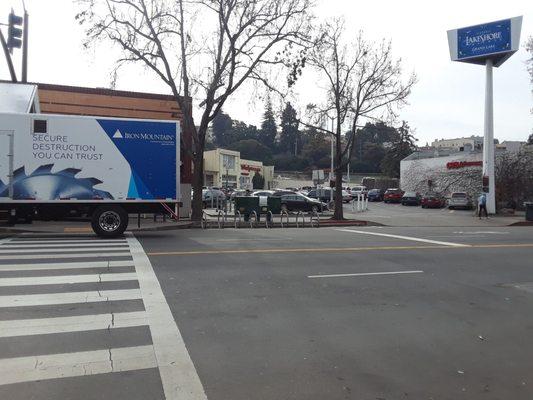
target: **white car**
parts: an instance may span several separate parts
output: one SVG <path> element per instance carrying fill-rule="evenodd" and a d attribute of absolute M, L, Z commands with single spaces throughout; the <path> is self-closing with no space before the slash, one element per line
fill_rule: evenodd
<path fill-rule="evenodd" d="M 366 195 L 368 191 L 366 187 L 367 186 L 359 185 L 357 186 L 353 186 L 351 189 L 350 194 L 354 197 L 355 197 L 360 194 Z"/>

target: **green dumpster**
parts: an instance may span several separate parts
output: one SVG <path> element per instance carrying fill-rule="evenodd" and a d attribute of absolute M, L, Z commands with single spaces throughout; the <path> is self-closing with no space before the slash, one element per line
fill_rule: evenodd
<path fill-rule="evenodd" d="M 244 220 L 248 222 L 250 215 L 254 210 L 257 214 L 258 220 L 260 214 L 259 197 L 247 196 L 241 197 L 235 197 L 235 210 L 240 212 L 240 214 L 244 216 Z"/>
<path fill-rule="evenodd" d="M 268 211 L 270 211 L 274 214 L 280 214 L 281 212 L 281 197 L 277 196 L 275 197 L 269 196 L 267 201 Z"/>

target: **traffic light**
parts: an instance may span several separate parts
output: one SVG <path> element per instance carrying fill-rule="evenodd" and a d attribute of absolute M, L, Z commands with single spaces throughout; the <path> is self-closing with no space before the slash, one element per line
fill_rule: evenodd
<path fill-rule="evenodd" d="M 21 26 L 23 22 L 23 18 L 14 14 L 14 12 L 9 13 L 8 28 L 8 36 L 7 47 L 11 50 L 14 48 L 21 48 L 22 44 L 22 38 L 23 30 L 17 26 Z"/>

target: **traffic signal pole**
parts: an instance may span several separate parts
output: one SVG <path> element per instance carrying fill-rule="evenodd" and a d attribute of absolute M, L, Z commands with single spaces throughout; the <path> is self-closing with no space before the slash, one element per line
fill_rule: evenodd
<path fill-rule="evenodd" d="M 9 50 L 7 46 L 7 44 L 2 32 L 0 28 L 0 41 L 3 49 L 10 74 L 12 82 L 17 82 L 17 79 L 15 71 Z"/>
<path fill-rule="evenodd" d="M 28 21 L 29 17 L 27 12 L 25 9 L 24 13 L 23 32 L 23 39 L 22 48 L 23 52 L 22 57 L 22 69 L 21 82 L 27 83 L 27 74 L 28 52 L 28 26 L 29 22 Z"/>

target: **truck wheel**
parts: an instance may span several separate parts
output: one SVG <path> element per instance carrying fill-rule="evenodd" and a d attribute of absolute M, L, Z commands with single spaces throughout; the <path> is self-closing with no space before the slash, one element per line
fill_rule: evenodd
<path fill-rule="evenodd" d="M 93 213 L 91 223 L 93 231 L 100 237 L 116 237 L 122 235 L 128 226 L 128 215 L 123 208 L 116 206 L 100 206 Z"/>

